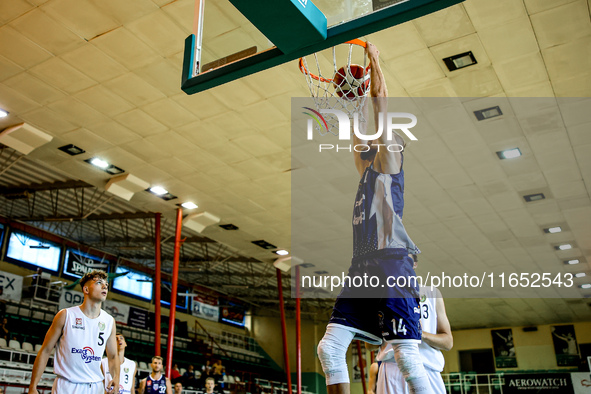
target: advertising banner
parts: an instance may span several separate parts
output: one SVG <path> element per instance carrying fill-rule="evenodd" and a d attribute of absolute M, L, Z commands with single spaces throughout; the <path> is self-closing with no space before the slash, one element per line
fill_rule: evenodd
<path fill-rule="evenodd" d="M 0 271 L 0 299 L 6 300 L 10 300 L 20 302 L 22 293 L 23 278 L 21 276 L 2 271 Z"/>
<path fill-rule="evenodd" d="M 219 312 L 218 300 L 216 297 L 204 295 L 200 295 L 192 297 L 192 315 L 201 318 L 217 322 L 219 321 L 220 311 Z"/>
<path fill-rule="evenodd" d="M 127 324 L 128 326 L 143 329 L 149 329 L 150 324 L 149 313 L 147 310 L 133 307 L 129 306 L 129 316 Z"/>
<path fill-rule="evenodd" d="M 102 308 L 113 317 L 118 324 L 123 324 L 127 325 L 129 318 L 129 312 L 130 306 L 116 301 L 107 300 L 103 303 Z"/>
<path fill-rule="evenodd" d="M 62 289 L 62 291 L 59 302 L 59 310 L 75 306 L 81 305 L 84 300 L 84 294 L 81 292 L 72 290 Z"/>
<path fill-rule="evenodd" d="M 551 326 L 552 337 L 558 366 L 578 366 L 580 362 L 579 351 L 576 338 L 574 326 L 572 325 L 563 325 L 559 326 Z"/>
<path fill-rule="evenodd" d="M 515 346 L 512 333 L 512 329 L 500 329 L 498 330 L 491 330 L 495 359 L 495 364 L 496 368 L 514 368 L 518 366 L 515 350 Z"/>
<path fill-rule="evenodd" d="M 556 373 L 552 374 L 504 374 L 505 384 L 503 387 L 503 394 L 527 394 L 531 393 L 558 394 L 566 394 L 573 393 L 573 386 L 571 377 L 569 373 Z"/>

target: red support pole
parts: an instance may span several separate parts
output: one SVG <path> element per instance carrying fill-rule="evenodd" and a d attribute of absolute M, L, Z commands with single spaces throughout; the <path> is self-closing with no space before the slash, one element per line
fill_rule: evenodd
<path fill-rule="evenodd" d="M 301 318 L 300 311 L 301 313 L 300 296 L 300 266 L 296 265 L 295 269 L 296 281 L 296 361 L 297 383 L 297 394 L 302 394 L 302 381 L 301 358 Z"/>
<path fill-rule="evenodd" d="M 364 366 L 364 362 L 365 358 L 362 354 L 362 348 L 359 340 L 357 340 L 356 343 L 358 355 L 358 360 L 361 376 L 363 391 L 365 393 L 367 392 L 366 388 L 366 384 Z"/>
<path fill-rule="evenodd" d="M 282 284 L 282 277 L 281 270 L 277 269 L 276 270 L 278 291 L 279 295 L 279 300 L 281 320 L 284 358 L 286 374 L 287 377 L 288 393 L 292 394 L 291 377 L 289 361 L 288 347 L 285 316 L 284 303 L 283 291 Z"/>
<path fill-rule="evenodd" d="M 155 216 L 155 354 L 157 356 L 161 356 L 161 283 L 161 213 L 156 213 Z"/>
<path fill-rule="evenodd" d="M 182 220 L 182 209 L 178 207 L 177 212 L 175 239 L 173 261 L 172 284 L 170 304 L 169 329 L 167 343 L 166 377 L 170 379 L 173 362 L 172 358 L 173 354 L 174 335 L 175 321 L 176 303 L 178 288 L 178 278 L 181 240 Z"/>

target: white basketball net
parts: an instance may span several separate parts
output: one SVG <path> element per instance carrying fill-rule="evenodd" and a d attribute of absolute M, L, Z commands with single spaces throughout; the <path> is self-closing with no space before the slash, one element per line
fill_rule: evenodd
<path fill-rule="evenodd" d="M 366 122 L 363 109 L 370 90 L 370 77 L 364 48 L 357 44 L 348 43 L 347 63 L 343 66 L 338 67 L 336 46 L 332 48 L 332 67 L 326 64 L 326 60 L 319 52 L 308 56 L 312 58 L 309 66 L 306 57 L 300 58 L 300 69 L 305 76 L 312 97 L 317 111 L 324 109 L 330 109 L 344 111 L 352 120 L 355 113 L 359 113 L 359 122 Z M 314 127 L 322 136 L 328 132 L 338 136 L 338 118 L 326 113 L 324 117 L 328 126 L 327 129 L 316 123 Z M 354 47 L 358 48 L 357 52 L 362 51 L 363 60 L 356 64 L 352 63 L 352 58 Z"/>

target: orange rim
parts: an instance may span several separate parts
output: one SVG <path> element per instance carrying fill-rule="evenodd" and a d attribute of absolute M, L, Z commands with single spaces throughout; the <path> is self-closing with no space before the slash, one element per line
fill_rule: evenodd
<path fill-rule="evenodd" d="M 304 62 L 304 57 L 301 57 L 299 61 L 299 68 L 302 73 L 308 75 L 312 78 L 317 80 L 321 82 L 332 83 L 334 79 L 327 79 L 316 75 L 312 73 L 305 67 Z M 358 39 L 354 39 L 349 41 L 344 42 L 343 44 L 348 44 L 357 45 L 366 48 L 367 46 L 366 42 L 362 40 Z M 370 69 L 371 65 L 368 65 L 365 70 L 366 74 L 369 69 Z"/>

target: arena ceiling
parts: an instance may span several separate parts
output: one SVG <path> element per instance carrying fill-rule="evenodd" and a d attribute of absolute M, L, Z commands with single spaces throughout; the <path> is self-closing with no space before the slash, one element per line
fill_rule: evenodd
<path fill-rule="evenodd" d="M 183 228 L 182 278 L 211 287 L 264 307 L 276 309 L 275 254 L 251 243 L 262 239 L 280 248 L 291 249 L 291 185 L 291 158 L 290 113 L 291 98 L 309 96 L 306 84 L 294 61 L 188 97 L 180 89 L 183 43 L 192 28 L 193 0 L 100 0 L 11 0 L 0 2 L 0 106 L 11 113 L 0 121 L 0 129 L 25 122 L 53 136 L 53 140 L 24 157 L 4 147 L 0 161 L 0 214 L 131 259 L 153 266 L 153 220 L 145 213 L 162 212 L 164 267 L 170 268 L 176 204 L 187 200 L 240 229 L 230 232 L 214 224 L 200 233 Z M 429 270 L 448 265 L 472 270 L 491 265 L 503 266 L 507 272 L 520 272 L 524 266 L 539 272 L 560 266 L 560 271 L 591 274 L 591 133 L 591 26 L 588 0 L 469 0 L 450 8 L 365 37 L 379 46 L 390 97 L 573 97 L 568 106 L 557 103 L 550 112 L 540 108 L 540 119 L 560 118 L 558 128 L 546 130 L 543 122 L 515 129 L 515 133 L 491 138 L 434 132 L 410 149 L 405 166 L 407 173 L 405 225 L 423 251 L 422 268 Z M 570 298 L 530 298 L 448 299 L 446 303 L 453 328 L 489 327 L 582 321 L 591 319 L 590 290 L 581 289 Z M 137 192 L 129 203 L 104 191 L 110 176 L 82 161 L 97 155 L 152 185 L 161 185 L 179 198 L 166 202 L 146 192 Z M 227 33 L 242 29 L 231 6 L 220 0 L 211 5 L 220 19 L 214 36 L 206 37 L 224 49 Z M 476 65 L 449 73 L 441 58 L 471 49 L 479 61 Z M 517 142 L 526 147 L 521 161 L 499 162 L 494 151 Z M 542 190 L 549 196 L 543 201 L 526 205 L 521 196 L 532 190 Z M 326 311 L 331 301 L 305 301 L 307 312 Z M 56 148 L 71 143 L 87 151 L 81 156 L 69 156 Z M 543 227 L 561 223 L 566 230 L 558 234 L 544 234 Z M 569 251 L 556 251 L 554 245 L 568 241 L 575 246 Z M 563 266 L 564 259 L 581 258 L 581 265 Z M 353 197 L 343 192 L 343 201 Z"/>

